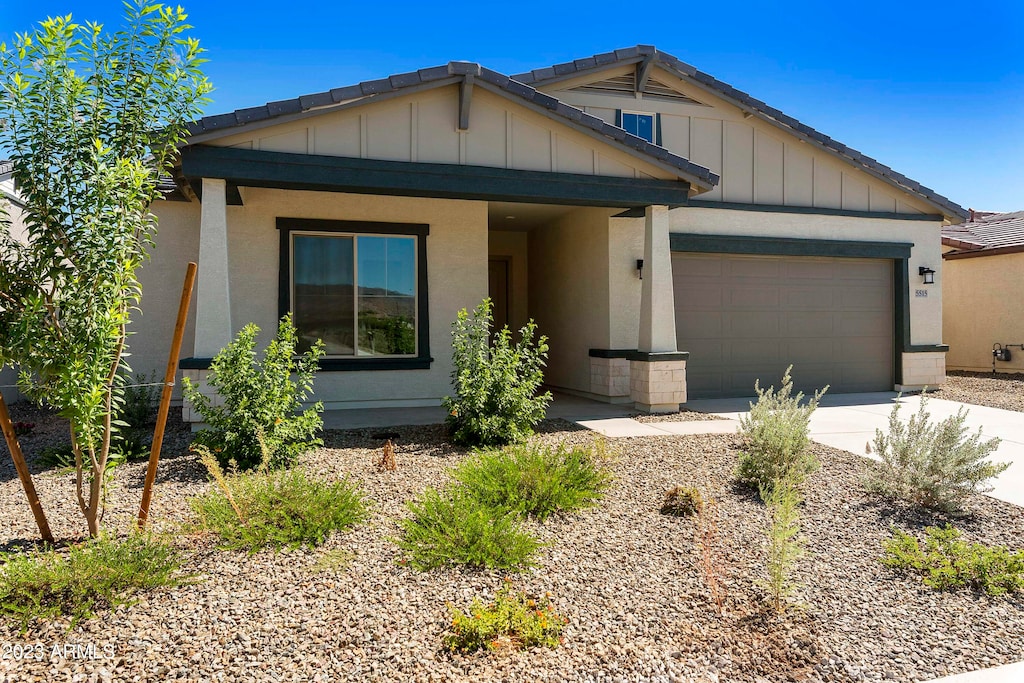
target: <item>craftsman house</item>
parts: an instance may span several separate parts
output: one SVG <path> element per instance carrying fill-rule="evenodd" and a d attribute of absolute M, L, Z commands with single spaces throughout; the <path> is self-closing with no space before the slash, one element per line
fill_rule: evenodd
<path fill-rule="evenodd" d="M 940 266 L 940 230 L 967 215 L 961 207 L 876 161 L 653 47 L 637 46 L 509 77 L 472 63 L 453 63 L 202 119 L 193 125 L 166 201 L 154 206 L 160 225 L 153 261 L 143 268 L 143 312 L 132 341 L 136 369 L 161 368 L 186 261 L 199 261 L 199 285 L 181 368 L 201 382 L 212 358 L 246 322 L 256 322 L 267 336 L 290 310 L 304 340 L 324 339 L 327 351 L 315 391 L 329 408 L 437 405 L 450 388 L 450 325 L 458 310 L 492 296 L 498 323 L 519 327 L 531 317 L 551 340 L 547 384 L 568 392 L 653 410 L 673 410 L 689 397 L 750 395 L 755 379 L 774 383 L 789 363 L 800 386 L 855 392 L 939 384 L 945 377 L 940 285 L 924 284 Z"/>

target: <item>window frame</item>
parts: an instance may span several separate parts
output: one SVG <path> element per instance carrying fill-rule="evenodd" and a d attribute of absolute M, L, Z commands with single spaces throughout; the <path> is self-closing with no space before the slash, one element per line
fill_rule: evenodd
<path fill-rule="evenodd" d="M 628 115 L 649 117 L 651 120 L 651 139 L 648 139 L 636 133 L 630 133 L 652 144 L 661 144 L 656 141 L 658 136 L 657 131 L 657 125 L 658 117 L 657 113 L 637 111 L 622 109 L 620 112 L 620 127 L 625 130 L 625 116 Z"/>
<path fill-rule="evenodd" d="M 358 237 L 416 237 L 416 354 L 409 356 L 334 356 L 321 358 L 319 365 L 321 370 L 334 371 L 429 369 L 433 359 L 430 355 L 427 276 L 427 248 L 428 224 L 291 218 L 278 217 L 277 224 L 280 240 L 278 315 L 283 316 L 291 311 L 293 298 L 293 266 L 292 251 L 293 235 L 334 236 L 353 236 L 358 243 Z M 355 264 L 354 276 L 358 277 L 358 265 Z M 354 245 L 354 259 L 358 248 Z"/>

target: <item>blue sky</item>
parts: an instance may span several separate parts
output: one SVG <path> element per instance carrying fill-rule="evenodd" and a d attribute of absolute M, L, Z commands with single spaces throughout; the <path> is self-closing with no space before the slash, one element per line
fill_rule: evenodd
<path fill-rule="evenodd" d="M 1024 27 L 1024 3 L 1019 0 L 979 0 L 974 3 L 908 0 L 863 0 L 859 3 L 742 1 L 723 3 L 532 2 L 503 3 L 250 1 L 242 4 L 208 0 L 183 3 L 210 58 L 206 70 L 216 89 L 207 113 L 218 113 L 459 59 L 476 61 L 507 74 L 640 43 L 652 44 L 908 175 L 968 208 L 1008 211 L 1024 209 L 1024 52 L 1020 48 Z M 0 0 L 0 41 L 50 15 L 72 13 L 79 19 L 118 24 L 122 4 L 106 0 Z"/>

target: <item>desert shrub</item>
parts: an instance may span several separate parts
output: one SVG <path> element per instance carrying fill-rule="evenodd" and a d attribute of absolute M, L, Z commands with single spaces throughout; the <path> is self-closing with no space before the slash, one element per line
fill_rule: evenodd
<path fill-rule="evenodd" d="M 121 540 L 104 535 L 79 545 L 72 545 L 65 551 L 52 550 L 38 551 L 10 557 L 0 570 L 0 613 L 18 624 L 23 632 L 33 620 L 50 620 L 61 616 L 70 617 L 72 624 L 94 615 L 98 610 L 130 603 L 135 593 L 160 587 L 177 585 L 181 579 L 176 575 L 181 564 L 179 553 L 171 547 L 146 535 L 134 534 Z"/>
<path fill-rule="evenodd" d="M 218 534 L 222 540 L 222 547 L 254 553 L 263 548 L 275 549 L 320 546 L 333 532 L 347 530 L 368 518 L 368 509 L 362 494 L 356 485 L 346 480 L 330 483 L 310 480 L 301 469 L 268 471 L 264 466 L 251 472 L 225 473 L 209 451 L 199 445 L 198 450 L 216 485 L 210 493 L 192 500 L 192 507 L 202 527 Z"/>
<path fill-rule="evenodd" d="M 784 612 L 789 598 L 798 590 L 799 585 L 792 576 L 797 561 L 803 554 L 804 541 L 800 535 L 800 513 L 799 508 L 802 498 L 799 488 L 792 479 L 786 478 L 760 489 L 760 494 L 765 503 L 770 519 L 766 532 L 768 544 L 768 555 L 766 567 L 767 579 L 761 582 L 768 593 L 769 601 L 780 615 Z"/>
<path fill-rule="evenodd" d="M 757 403 L 750 403 L 750 411 L 740 419 L 740 432 L 744 442 L 744 451 L 740 456 L 736 477 L 742 483 L 761 489 L 771 487 L 774 482 L 786 479 L 797 486 L 820 465 L 809 451 L 809 419 L 829 386 L 818 391 L 802 405 L 804 394 L 800 391 L 794 396 L 790 365 L 784 373 L 780 388 L 776 392 L 773 386 L 763 390 L 756 380 Z"/>
<path fill-rule="evenodd" d="M 982 430 L 968 437 L 965 422 L 968 412 L 961 406 L 956 415 L 934 424 L 927 410 L 927 397 L 922 394 L 918 411 L 905 425 L 899 418 L 900 402 L 896 402 L 890 414 L 887 433 L 877 430 L 873 444 L 875 453 L 882 459 L 882 465 L 868 481 L 870 488 L 893 497 L 902 498 L 926 507 L 949 511 L 957 511 L 969 494 L 990 490 L 984 483 L 1004 471 L 1010 463 L 989 463 L 985 459 L 999 447 L 1000 439 L 982 440 Z"/>
<path fill-rule="evenodd" d="M 115 407 L 115 426 L 116 430 L 112 436 L 111 451 L 124 461 L 133 461 L 145 459 L 149 454 L 152 434 L 147 427 L 155 422 L 157 404 L 162 390 L 154 375 L 140 374 L 133 375 L 119 374 L 118 378 L 123 387 Z"/>
<path fill-rule="evenodd" d="M 532 320 L 519 331 L 519 341 L 514 343 L 508 326 L 491 334 L 493 322 L 491 300 L 485 298 L 471 315 L 462 308 L 453 324 L 453 368 L 452 377 L 454 396 L 445 398 L 444 405 L 448 412 L 447 423 L 455 443 L 476 446 L 500 446 L 523 441 L 533 433 L 533 427 L 544 418 L 551 396 L 550 391 L 538 395 L 548 351 L 547 338 L 542 335 L 535 341 L 536 326 Z"/>
<path fill-rule="evenodd" d="M 42 449 L 36 456 L 36 462 L 42 467 L 48 469 L 55 468 L 60 469 L 73 468 L 75 464 L 75 456 L 70 444 L 55 446 L 49 446 Z"/>
<path fill-rule="evenodd" d="M 568 620 L 555 612 L 548 596 L 537 600 L 529 598 L 522 592 L 514 594 L 507 580 L 497 593 L 493 602 L 486 604 L 478 598 L 474 598 L 468 614 L 449 604 L 452 617 L 451 627 L 443 638 L 444 647 L 449 650 L 466 653 L 482 649 L 495 650 L 501 648 L 520 649 L 538 646 L 553 648 L 561 643 L 561 631 Z"/>
<path fill-rule="evenodd" d="M 196 434 L 194 442 L 210 449 L 224 467 L 233 461 L 242 470 L 255 468 L 263 460 L 260 439 L 270 453 L 270 466 L 283 467 L 293 464 L 301 454 L 322 443 L 315 435 L 322 427 L 322 403 L 317 403 L 300 414 L 296 414 L 304 400 L 311 394 L 318 361 L 323 354 L 323 344 L 318 341 L 306 354 L 296 356 L 296 330 L 287 315 L 280 323 L 276 337 L 269 343 L 261 359 L 257 358 L 254 341 L 260 329 L 254 324 L 246 325 L 235 339 L 216 356 L 210 367 L 209 383 L 223 399 L 223 405 L 216 406 L 185 377 L 184 394 L 210 427 Z"/>
<path fill-rule="evenodd" d="M 419 570 L 423 571 L 447 565 L 463 565 L 488 568 L 511 568 L 529 565 L 532 555 L 543 545 L 522 529 L 517 515 L 513 512 L 496 510 L 456 485 L 442 492 L 430 487 L 416 500 L 406 502 L 412 516 L 399 521 L 403 534 L 395 541 L 405 553 L 409 564 Z"/>
<path fill-rule="evenodd" d="M 993 595 L 1024 590 L 1024 551 L 1012 552 L 1003 546 L 991 546 L 963 541 L 959 531 L 948 525 L 943 528 L 931 527 L 925 528 L 925 540 L 923 549 L 916 537 L 893 528 L 891 538 L 883 541 L 884 553 L 882 561 L 887 566 L 921 575 L 924 583 L 937 590 L 948 590 L 966 586 Z"/>
<path fill-rule="evenodd" d="M 676 486 L 666 492 L 660 510 L 662 514 L 681 516 L 694 516 L 702 511 L 704 504 L 703 498 L 699 490 L 693 487 Z"/>
<path fill-rule="evenodd" d="M 484 452 L 464 462 L 451 473 L 465 492 L 485 505 L 497 510 L 532 516 L 542 520 L 557 512 L 568 512 L 595 505 L 611 481 L 611 475 L 598 461 L 590 449 L 559 444 L 556 448 L 529 443 L 510 446 L 503 450 Z"/>
<path fill-rule="evenodd" d="M 16 421 L 12 423 L 13 432 L 17 436 L 29 436 L 33 434 L 36 424 L 31 422 L 21 421 Z"/>

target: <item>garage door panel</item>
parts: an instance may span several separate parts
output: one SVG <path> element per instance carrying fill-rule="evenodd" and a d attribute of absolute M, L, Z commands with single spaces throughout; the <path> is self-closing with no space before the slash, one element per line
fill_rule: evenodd
<path fill-rule="evenodd" d="M 799 359 L 800 363 L 832 364 L 842 359 L 842 343 L 831 338 L 817 339 L 812 338 L 802 339 L 786 339 L 780 347 L 781 353 L 781 358 Z"/>
<path fill-rule="evenodd" d="M 767 261 L 763 258 L 738 256 L 730 258 L 723 257 L 722 276 L 736 280 L 747 278 L 747 279 L 768 278 L 774 279 L 779 277 L 782 264 L 778 261 Z"/>
<path fill-rule="evenodd" d="M 747 286 L 734 286 L 727 289 L 723 304 L 724 309 L 742 310 L 771 308 L 775 309 L 779 304 L 780 292 L 776 289 L 749 285 Z"/>
<path fill-rule="evenodd" d="M 801 279 L 832 280 L 835 276 L 835 268 L 829 261 L 820 259 L 787 259 L 783 261 L 783 276 L 792 279 Z"/>
<path fill-rule="evenodd" d="M 875 286 L 856 286 L 852 287 L 842 287 L 839 291 L 840 296 L 839 307 L 844 310 L 865 310 L 876 311 L 888 308 L 891 303 L 891 291 Z"/>
<path fill-rule="evenodd" d="M 830 287 L 792 287 L 784 286 L 779 288 L 781 294 L 779 303 L 782 308 L 789 310 L 830 311 L 835 305 L 835 290 Z"/>
<path fill-rule="evenodd" d="M 786 367 L 792 363 L 796 387 L 807 394 L 828 383 L 834 392 L 891 390 L 893 383 L 893 317 L 892 262 L 888 260 L 692 254 L 676 253 L 673 258 L 679 349 L 691 353 L 687 368 L 688 393 L 691 397 L 752 396 L 755 379 L 765 386 L 778 384 Z"/>
<path fill-rule="evenodd" d="M 722 329 L 725 334 L 733 337 L 750 338 L 752 333 L 756 329 L 756 338 L 774 338 L 779 336 L 781 328 L 780 320 L 778 314 L 773 311 L 737 311 L 722 314 Z"/>
<path fill-rule="evenodd" d="M 787 312 L 783 311 L 781 315 L 780 335 L 784 337 L 813 338 L 832 337 L 835 333 L 835 324 L 836 316 L 830 312 L 826 313 L 819 311 L 809 311 Z"/>
<path fill-rule="evenodd" d="M 837 279 L 868 280 L 876 282 L 889 280 L 891 276 L 891 262 L 883 260 L 865 259 L 834 259 Z"/>

